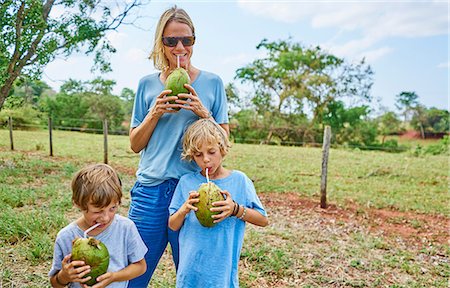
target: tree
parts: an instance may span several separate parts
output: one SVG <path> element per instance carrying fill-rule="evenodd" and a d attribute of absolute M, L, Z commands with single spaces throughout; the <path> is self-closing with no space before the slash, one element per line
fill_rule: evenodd
<path fill-rule="evenodd" d="M 14 83 L 11 89 L 12 93 L 4 103 L 4 108 L 8 108 L 12 109 L 17 108 L 26 104 L 36 108 L 41 97 L 45 94 L 50 93 L 50 94 L 55 93 L 48 84 L 43 81 L 31 79 L 27 77 L 18 77 Z"/>
<path fill-rule="evenodd" d="M 297 43 L 293 43 L 289 40 L 276 42 L 270 42 L 265 39 L 257 46 L 257 49 L 266 49 L 268 53 L 267 57 L 255 60 L 251 64 L 237 70 L 235 78 L 240 79 L 242 83 L 247 82 L 253 84 L 255 91 L 252 101 L 259 112 L 270 111 L 275 115 L 282 113 L 292 114 L 301 113 L 306 114 L 305 109 L 306 104 L 310 105 L 313 115 L 312 123 L 321 123 L 325 109 L 328 103 L 345 97 L 367 101 L 371 100 L 370 90 L 372 85 L 372 77 L 373 73 L 370 67 L 366 65 L 364 59 L 357 64 L 349 64 L 345 60 L 323 51 L 319 46 L 312 48 L 307 48 Z"/>
<path fill-rule="evenodd" d="M 382 115 L 378 118 L 379 121 L 378 125 L 379 133 L 383 136 L 381 144 L 383 145 L 385 141 L 386 136 L 391 135 L 400 131 L 400 125 L 401 121 L 399 120 L 394 112 L 390 111 Z"/>
<path fill-rule="evenodd" d="M 58 56 L 68 56 L 74 52 L 85 50 L 85 54 L 95 54 L 94 68 L 104 72 L 111 70 L 106 55 L 115 52 L 114 48 L 105 36 L 107 31 L 116 30 L 121 24 L 127 24 L 131 22 L 125 22 L 135 8 L 144 4 L 139 0 L 128 1 L 124 0 L 113 1 L 99 0 L 3 0 L 0 9 L 0 23 L 1 31 L 0 52 L 0 110 L 5 100 L 9 95 L 14 82 L 20 75 L 26 75 L 37 78 L 44 67 Z M 52 9 L 59 10 L 52 13 Z"/>
<path fill-rule="evenodd" d="M 444 110 L 438 109 L 433 107 L 428 109 L 422 105 L 418 105 L 414 111 L 411 121 L 411 126 L 420 131 L 422 138 L 425 138 L 427 133 L 432 135 L 448 133 L 450 129 L 449 120 L 450 115 L 448 110 Z"/>
<path fill-rule="evenodd" d="M 124 101 L 118 96 L 112 95 L 111 92 L 116 81 L 97 78 L 93 80 L 84 82 L 70 79 L 62 85 L 58 94 L 50 97 L 45 97 L 41 103 L 41 109 L 53 117 L 55 125 L 77 128 L 81 127 L 102 130 L 102 120 L 107 120 L 111 129 L 115 129 L 122 130 L 121 124 L 124 120 Z"/>
<path fill-rule="evenodd" d="M 399 109 L 404 116 L 404 121 L 407 122 L 408 116 L 418 105 L 419 104 L 418 100 L 419 96 L 414 92 L 413 92 L 404 91 L 397 95 L 396 96 L 396 103 L 395 105 L 397 109 Z"/>

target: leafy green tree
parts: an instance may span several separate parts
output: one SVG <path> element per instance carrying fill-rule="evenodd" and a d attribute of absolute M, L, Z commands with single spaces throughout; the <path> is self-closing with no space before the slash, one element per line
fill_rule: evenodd
<path fill-rule="evenodd" d="M 406 91 L 404 91 L 396 95 L 396 101 L 395 105 L 397 109 L 399 109 L 404 116 L 404 121 L 407 122 L 409 113 L 412 113 L 419 103 L 418 100 L 419 96 L 414 92 Z"/>
<path fill-rule="evenodd" d="M 104 71 L 110 71 L 110 66 L 106 54 L 115 52 L 114 48 L 105 36 L 107 31 L 115 30 L 126 21 L 132 13 L 133 9 L 144 4 L 139 0 L 128 1 L 124 0 L 114 1 L 100 0 L 3 0 L 0 5 L 0 25 L 1 31 L 0 52 L 0 110 L 9 95 L 14 82 L 20 74 L 36 78 L 40 75 L 43 68 L 58 56 L 68 56 L 74 52 L 85 51 L 86 54 L 94 54 L 95 63 L 94 68 Z"/>
<path fill-rule="evenodd" d="M 369 106 L 365 105 L 346 108 L 343 101 L 332 101 L 327 104 L 326 110 L 324 108 L 323 125 L 330 125 L 334 139 L 337 143 L 341 144 L 345 143 L 355 145 L 365 145 L 372 144 L 376 137 L 376 129 L 373 129 L 373 124 L 367 119 L 370 112 Z M 358 133 L 366 133 L 366 135 L 361 135 Z"/>
<path fill-rule="evenodd" d="M 394 112 L 390 111 L 385 113 L 378 118 L 378 130 L 380 134 L 381 136 L 382 134 L 382 142 L 381 144 L 383 145 L 387 136 L 396 133 L 400 132 L 401 128 L 400 127 L 401 122 L 397 117 L 397 116 Z"/>
<path fill-rule="evenodd" d="M 37 107 L 40 97 L 47 93 L 55 93 L 48 84 L 43 81 L 31 79 L 27 77 L 18 77 L 15 82 L 11 90 L 11 94 L 5 102 L 4 105 L 5 108 L 13 109 L 21 106 L 27 104 L 37 109 Z"/>
<path fill-rule="evenodd" d="M 135 97 L 135 93 L 132 89 L 128 88 L 123 88 L 119 97 L 124 103 L 123 102 L 124 111 L 126 115 L 127 119 L 130 119 L 131 117 L 134 101 Z"/>
<path fill-rule="evenodd" d="M 415 110 L 415 112 L 411 120 L 411 125 L 417 130 L 421 132 L 422 138 L 424 138 L 427 133 L 435 134 L 444 133 L 448 133 L 450 130 L 449 119 L 450 115 L 448 110 L 444 110 L 435 108 L 427 108 L 421 105 L 419 105 Z"/>
<path fill-rule="evenodd" d="M 230 110 L 235 107 L 237 108 L 241 107 L 242 103 L 242 99 L 240 99 L 239 95 L 238 90 L 234 84 L 232 83 L 228 83 L 225 87 L 225 89 L 227 97 L 228 105 L 230 106 Z"/>
<path fill-rule="evenodd" d="M 111 94 L 116 81 L 97 78 L 93 80 L 84 82 L 71 79 L 63 84 L 59 93 L 52 97 L 46 97 L 40 108 L 53 117 L 55 125 L 59 125 L 62 127 L 69 127 L 102 130 L 102 120 L 108 120 L 110 130 L 123 130 L 121 126 L 125 115 L 124 108 L 124 101 L 118 96 Z"/>
<path fill-rule="evenodd" d="M 349 97 L 355 100 L 367 101 L 371 100 L 370 90 L 372 85 L 372 70 L 363 60 L 357 64 L 349 64 L 345 60 L 325 52 L 319 47 L 307 48 L 297 43 L 293 43 L 289 40 L 276 42 L 270 42 L 265 39 L 257 46 L 257 49 L 266 49 L 268 54 L 265 58 L 255 60 L 251 64 L 237 70 L 235 78 L 253 85 L 255 92 L 252 100 L 258 112 L 268 111 L 274 114 L 285 113 L 289 114 L 302 113 L 306 114 L 305 105 L 309 105 L 313 114 L 312 123 L 321 123 L 325 109 L 329 103 L 345 97 Z"/>

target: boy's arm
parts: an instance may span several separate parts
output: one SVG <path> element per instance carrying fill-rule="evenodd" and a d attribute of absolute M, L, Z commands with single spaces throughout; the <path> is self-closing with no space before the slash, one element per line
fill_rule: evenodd
<path fill-rule="evenodd" d="M 182 209 L 178 209 L 174 214 L 170 215 L 169 220 L 168 226 L 171 230 L 176 231 L 178 231 L 181 227 L 183 224 L 186 214 L 182 213 L 181 210 Z"/>
<path fill-rule="evenodd" d="M 269 222 L 267 217 L 261 214 L 261 213 L 254 209 L 245 207 L 241 205 L 240 204 L 238 212 L 236 215 L 237 218 L 255 225 L 263 227 L 267 226 Z"/>
<path fill-rule="evenodd" d="M 51 287 L 58 288 L 65 287 L 71 282 L 64 283 L 66 282 L 62 282 L 62 281 L 59 277 L 59 270 L 56 274 L 51 277 L 50 278 Z"/>
<path fill-rule="evenodd" d="M 90 271 L 90 266 L 85 265 L 84 261 L 73 261 L 69 262 L 71 258 L 71 254 L 64 256 L 62 263 L 62 269 L 57 272 L 57 273 L 50 277 L 50 282 L 52 287 L 58 288 L 67 286 L 71 282 L 77 282 L 82 283 L 86 282 L 91 278 L 84 278 Z"/>
<path fill-rule="evenodd" d="M 106 284 L 105 285 L 100 287 L 105 287 L 111 283 L 114 282 L 118 282 L 130 280 L 135 278 L 145 273 L 146 269 L 146 264 L 145 259 L 141 259 L 140 261 L 133 263 L 129 264 L 128 266 L 123 269 L 116 272 L 108 272 L 98 277 L 97 276 L 97 281 L 102 284 Z M 102 282 L 105 281 L 105 283 Z"/>

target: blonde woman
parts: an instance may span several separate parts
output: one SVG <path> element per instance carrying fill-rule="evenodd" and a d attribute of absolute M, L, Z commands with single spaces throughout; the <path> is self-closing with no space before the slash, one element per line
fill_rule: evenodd
<path fill-rule="evenodd" d="M 167 227 L 168 217 L 168 207 L 177 183 L 181 176 L 187 173 L 200 170 L 196 164 L 181 160 L 182 138 L 187 127 L 195 121 L 201 118 L 212 118 L 228 132 L 228 116 L 226 95 L 222 81 L 218 76 L 212 73 L 200 70 L 191 63 L 191 59 L 196 38 L 194 26 L 188 14 L 175 6 L 165 11 L 160 18 L 156 30 L 153 49 L 150 56 L 155 66 L 160 72 L 149 75 L 140 80 L 135 100 L 131 122 L 130 137 L 130 143 L 133 151 L 140 154 L 140 160 L 137 172 L 137 180 L 131 191 L 131 200 L 129 216 L 136 224 L 141 236 L 149 249 L 146 255 L 147 267 L 146 273 L 140 277 L 130 282 L 130 287 L 147 287 L 153 273 L 169 241 L 170 242 L 175 266 L 178 267 L 178 233 L 171 230 Z M 190 94 L 179 94 L 180 99 L 176 96 L 167 96 L 171 91 L 164 88 L 165 81 L 168 76 L 177 66 L 179 61 L 180 66 L 186 69 L 190 77 L 191 83 L 184 86 L 189 90 Z"/>

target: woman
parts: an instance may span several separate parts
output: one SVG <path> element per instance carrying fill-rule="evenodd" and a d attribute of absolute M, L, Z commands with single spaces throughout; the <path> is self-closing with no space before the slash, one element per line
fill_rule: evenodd
<path fill-rule="evenodd" d="M 186 173 L 200 170 L 196 164 L 181 160 L 182 140 L 186 128 L 192 123 L 201 118 L 212 118 L 229 133 L 227 104 L 225 92 L 222 81 L 218 76 L 212 73 L 200 70 L 190 63 L 196 36 L 194 26 L 188 14 L 175 6 L 165 11 L 161 16 L 156 29 L 154 45 L 150 57 L 153 61 L 156 69 L 162 71 L 147 76 L 141 79 L 137 90 L 131 122 L 130 137 L 131 148 L 135 152 L 140 154 L 140 160 L 137 172 L 137 180 L 131 191 L 131 201 L 129 213 L 129 218 L 135 222 L 139 232 L 149 250 L 146 255 L 147 269 L 146 273 L 130 282 L 129 287 L 147 287 L 153 273 L 169 241 L 170 242 L 175 266 L 178 267 L 178 234 L 167 227 L 168 219 L 168 207 L 179 178 Z M 178 67 L 178 62 L 181 67 L 186 69 L 190 77 L 191 83 L 185 86 L 191 93 L 175 96 L 167 96 L 172 91 L 164 89 L 164 83 L 171 71 Z M 168 101 L 175 101 L 172 105 Z"/>

